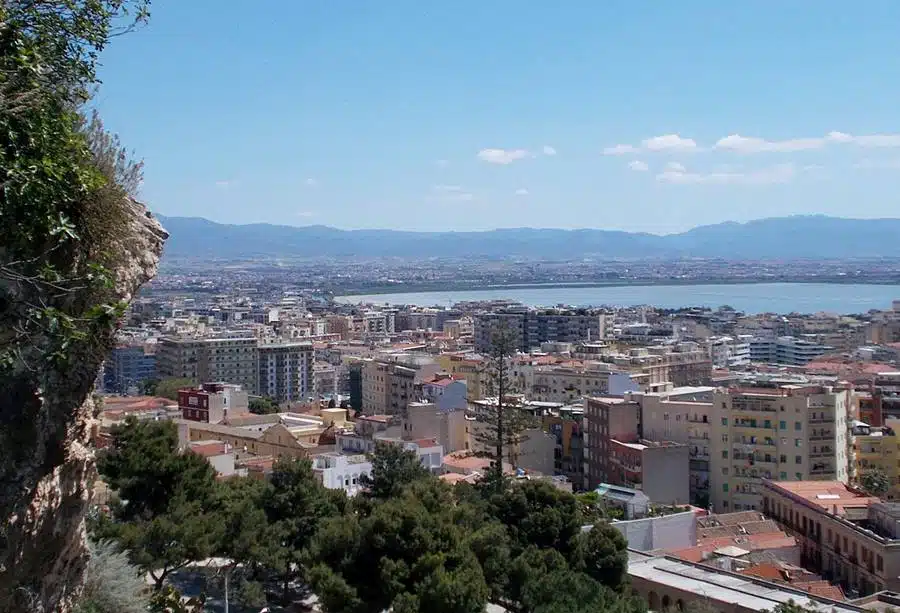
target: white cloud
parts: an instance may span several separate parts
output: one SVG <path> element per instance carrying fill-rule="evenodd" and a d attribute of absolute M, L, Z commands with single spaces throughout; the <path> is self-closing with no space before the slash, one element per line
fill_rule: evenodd
<path fill-rule="evenodd" d="M 692 139 L 680 137 L 678 134 L 670 134 L 649 138 L 642 141 L 642 147 L 649 151 L 665 151 L 678 150 L 682 151 L 695 150 L 697 146 L 696 142 Z"/>
<path fill-rule="evenodd" d="M 838 143 L 843 143 L 852 142 L 853 138 L 850 134 L 844 133 L 837 131 L 832 131 L 827 134 L 826 138 L 830 141 Z"/>
<path fill-rule="evenodd" d="M 684 165 L 677 162 L 668 162 L 665 167 L 667 171 L 668 170 L 676 172 L 685 172 L 686 170 Z"/>
<path fill-rule="evenodd" d="M 309 218 L 314 216 L 315 214 L 311 211 L 301 211 L 296 214 L 298 218 L 299 217 L 304 218 Z"/>
<path fill-rule="evenodd" d="M 231 187 L 237 183 L 232 180 L 220 180 L 215 182 L 215 186 L 220 189 L 227 189 Z"/>
<path fill-rule="evenodd" d="M 742 153 L 773 152 L 790 152 L 814 149 L 819 149 L 825 146 L 828 138 L 802 138 L 777 141 L 770 141 L 755 137 L 745 137 L 738 134 L 733 134 L 719 140 L 715 143 L 714 148 Z"/>
<path fill-rule="evenodd" d="M 515 195 L 520 196 L 526 196 L 530 195 L 528 190 L 524 188 L 520 188 L 515 191 Z"/>
<path fill-rule="evenodd" d="M 634 160 L 628 164 L 629 169 L 640 172 L 645 172 L 649 170 L 649 166 L 645 162 L 638 160 Z"/>
<path fill-rule="evenodd" d="M 506 165 L 529 156 L 529 152 L 523 149 L 510 149 L 488 148 L 478 152 L 477 157 L 481 160 L 485 162 L 496 164 Z"/>
<path fill-rule="evenodd" d="M 438 159 L 440 160 L 436 160 L 435 165 L 440 168 L 445 168 L 449 165 L 449 161 L 445 159 Z"/>
<path fill-rule="evenodd" d="M 656 179 L 661 182 L 676 184 L 732 184 L 759 185 L 783 183 L 790 181 L 796 174 L 796 170 L 792 164 L 782 164 L 768 168 L 746 172 L 720 172 L 704 173 L 682 172 L 671 170 L 667 170 L 657 175 Z"/>
<path fill-rule="evenodd" d="M 625 144 L 617 144 L 617 145 L 610 147 L 605 148 L 603 151 L 603 155 L 623 155 L 637 152 L 637 149 L 631 145 Z"/>
<path fill-rule="evenodd" d="M 305 180 L 304 182 L 306 186 L 311 187 L 316 187 L 320 184 L 319 183 L 317 179 L 311 177 L 306 179 Z"/>
<path fill-rule="evenodd" d="M 547 156 L 553 156 L 557 155 L 557 151 L 554 147 L 547 145 L 545 145 L 542 149 L 543 154 Z"/>
<path fill-rule="evenodd" d="M 872 134 L 874 135 L 869 135 L 854 137 L 853 141 L 863 147 L 900 147 L 900 134 Z"/>

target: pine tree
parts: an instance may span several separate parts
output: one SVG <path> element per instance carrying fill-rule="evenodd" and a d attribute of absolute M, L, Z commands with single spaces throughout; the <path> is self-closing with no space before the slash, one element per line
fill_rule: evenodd
<path fill-rule="evenodd" d="M 485 388 L 490 404 L 485 405 L 476 417 L 482 426 L 475 430 L 474 439 L 481 447 L 478 455 L 492 459 L 491 480 L 502 481 L 504 460 L 516 468 L 520 445 L 528 439 L 523 432 L 530 427 L 533 420 L 526 412 L 518 408 L 513 395 L 516 391 L 511 372 L 513 359 L 517 349 L 516 335 L 505 322 L 501 322 L 494 331 L 485 369 Z"/>

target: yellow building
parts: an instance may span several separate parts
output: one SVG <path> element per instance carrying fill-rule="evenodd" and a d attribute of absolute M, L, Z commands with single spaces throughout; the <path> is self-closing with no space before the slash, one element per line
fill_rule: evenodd
<path fill-rule="evenodd" d="M 880 497 L 889 501 L 900 500 L 900 470 L 898 470 L 898 461 L 900 461 L 900 442 L 893 429 L 886 427 L 871 427 L 860 422 L 856 422 L 852 428 L 851 447 L 851 474 L 854 481 L 859 484 L 865 474 L 874 470 L 879 470 L 886 475 L 890 484 L 890 489 Z"/>
<path fill-rule="evenodd" d="M 465 378 L 467 386 L 467 398 L 471 401 L 484 399 L 484 385 L 485 377 L 483 360 L 470 354 L 445 353 L 436 357 L 441 370 Z"/>

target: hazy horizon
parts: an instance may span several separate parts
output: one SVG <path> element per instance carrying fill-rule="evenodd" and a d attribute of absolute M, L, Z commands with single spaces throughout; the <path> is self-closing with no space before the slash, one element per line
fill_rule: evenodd
<path fill-rule="evenodd" d="M 399 227 L 421 231 L 490 229 L 514 226 L 574 228 L 591 227 L 670 234 L 700 225 L 792 214 L 820 214 L 879 218 L 894 213 L 900 178 L 900 124 L 895 111 L 900 85 L 884 75 L 896 74 L 900 47 L 900 3 L 877 2 L 855 11 L 840 3 L 788 3 L 765 0 L 746 5 L 696 0 L 678 3 L 573 2 L 559 6 L 515 1 L 426 3 L 403 0 L 379 4 L 286 3 L 275 14 L 245 2 L 196 2 L 154 3 L 150 24 L 119 40 L 101 57 L 103 85 L 95 102 L 107 126 L 146 161 L 142 198 L 162 214 L 209 217 L 228 223 L 321 224 L 344 228 Z"/>

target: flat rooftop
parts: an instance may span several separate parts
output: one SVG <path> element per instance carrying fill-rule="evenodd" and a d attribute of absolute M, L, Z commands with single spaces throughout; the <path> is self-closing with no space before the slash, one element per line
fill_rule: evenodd
<path fill-rule="evenodd" d="M 703 596 L 715 601 L 733 603 L 753 611 L 772 611 L 780 604 L 792 600 L 799 605 L 823 612 L 847 613 L 865 611 L 859 607 L 826 599 L 812 599 L 809 594 L 800 590 L 717 570 L 713 568 L 696 565 L 666 556 L 644 558 L 629 555 L 628 574 L 646 581 Z"/>
<path fill-rule="evenodd" d="M 844 483 L 837 481 L 791 481 L 777 482 L 765 481 L 769 488 L 778 491 L 785 492 L 804 499 L 811 504 L 828 513 L 843 515 L 845 507 L 865 507 L 876 502 L 880 502 L 879 498 L 866 495 L 848 488 Z"/>

